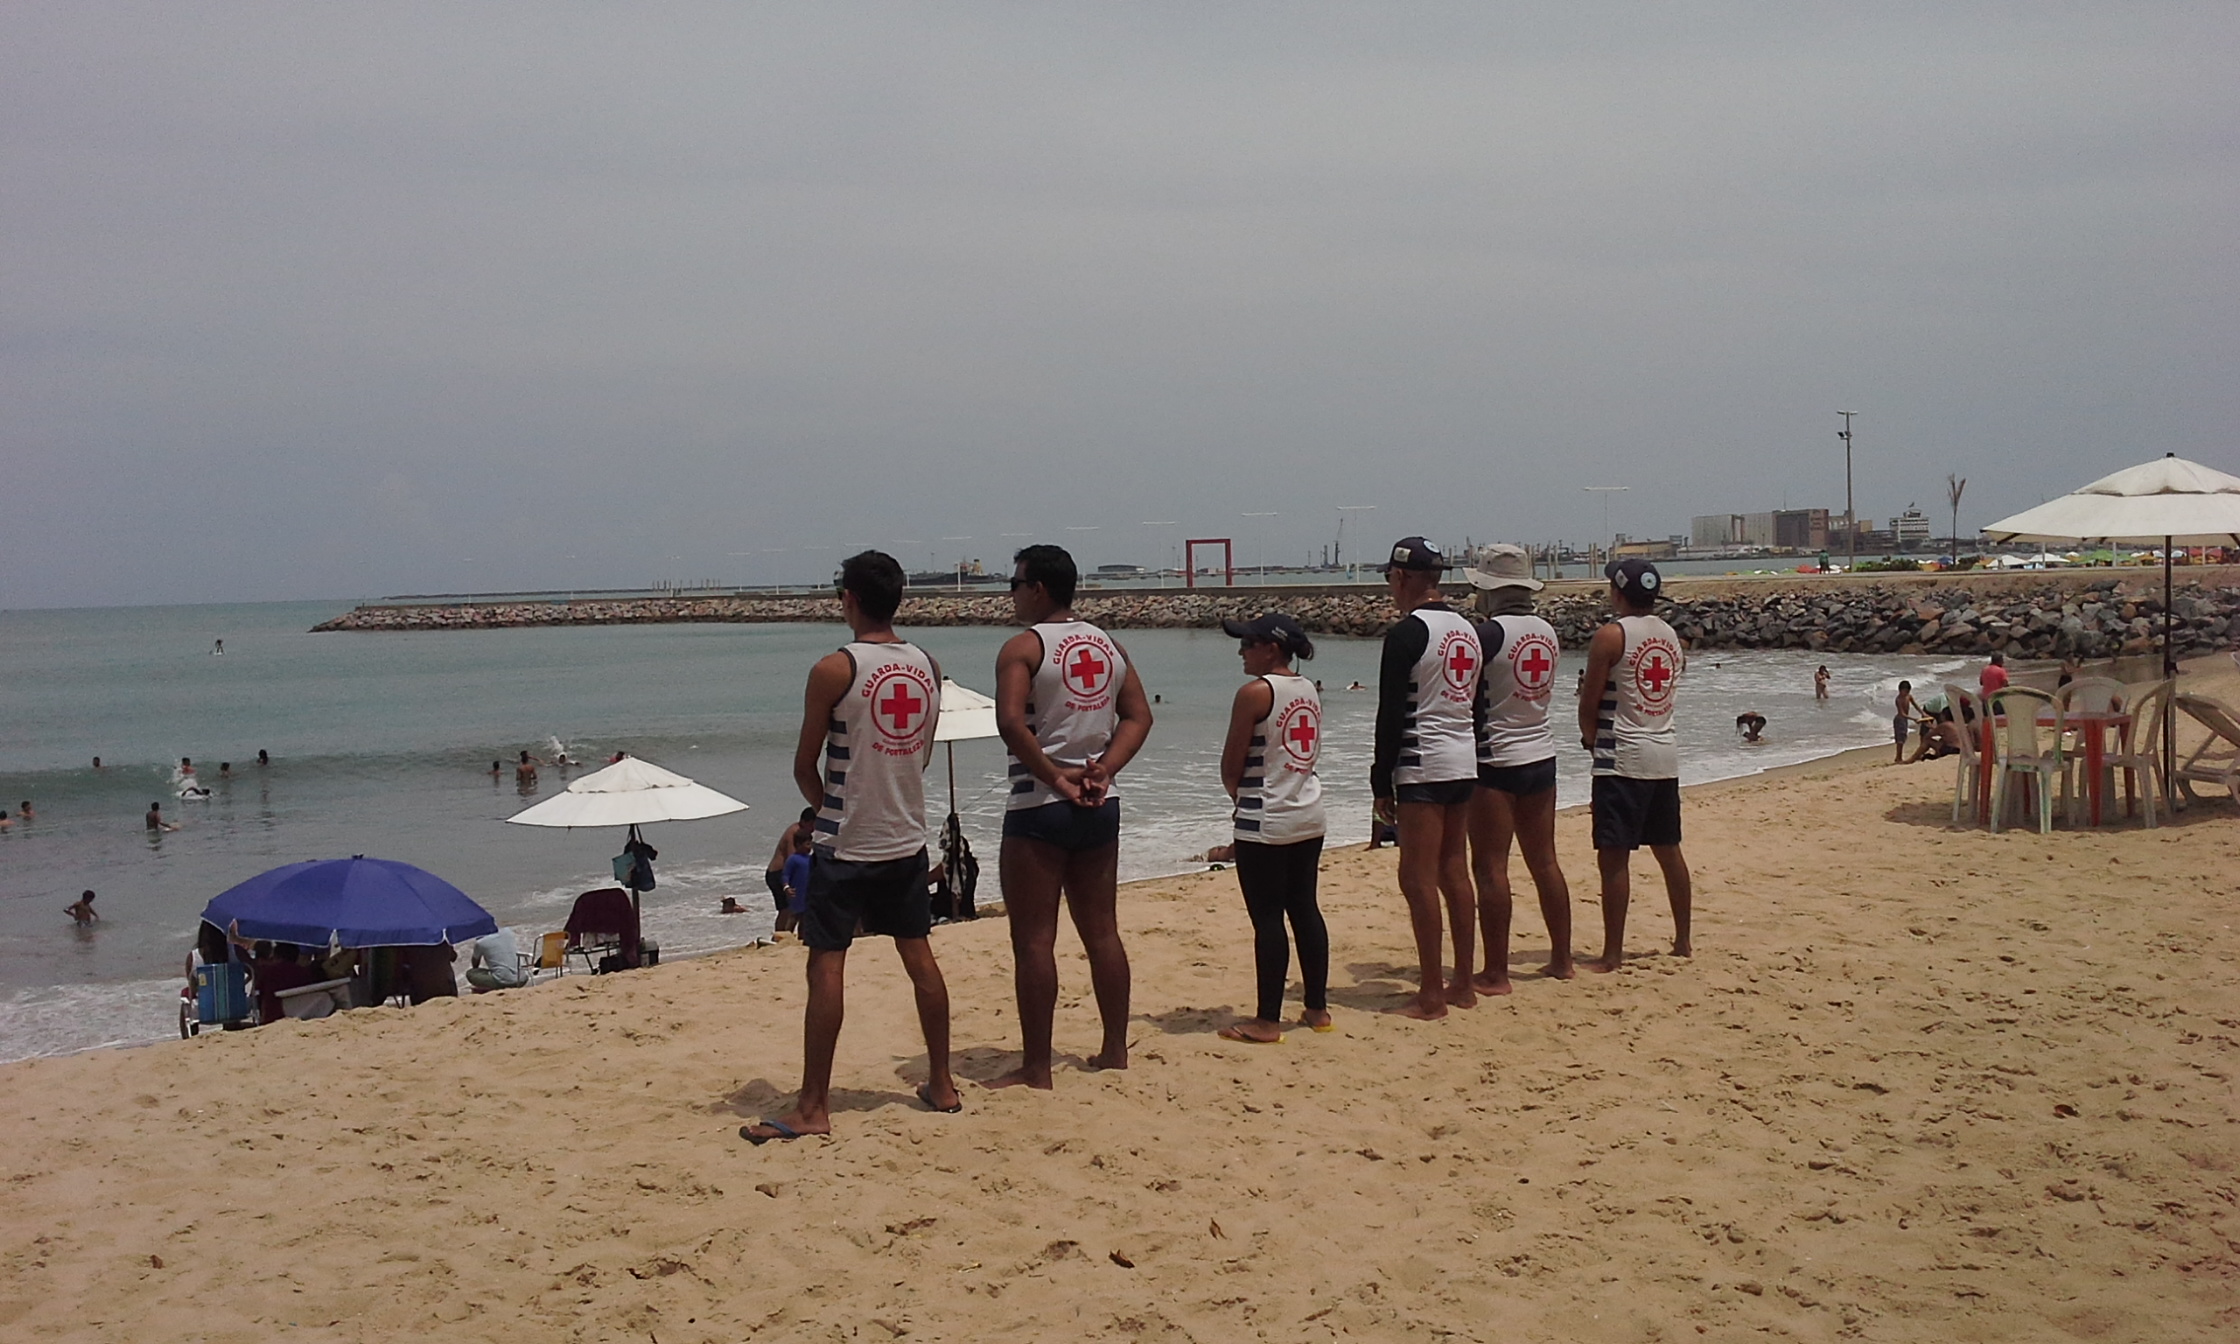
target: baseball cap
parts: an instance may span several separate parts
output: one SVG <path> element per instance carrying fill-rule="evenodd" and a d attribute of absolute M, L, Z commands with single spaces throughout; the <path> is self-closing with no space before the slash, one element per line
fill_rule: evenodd
<path fill-rule="evenodd" d="M 1486 591 L 1514 586 L 1536 592 L 1545 586 L 1542 582 L 1530 576 L 1531 561 L 1527 552 L 1520 546 L 1504 543 L 1487 547 L 1484 569 L 1472 567 L 1466 571 L 1467 580 L 1476 588 Z"/>
<path fill-rule="evenodd" d="M 1393 545 L 1388 563 L 1380 568 L 1387 572 L 1394 570 L 1442 572 L 1447 568 L 1447 561 L 1442 551 L 1431 541 L 1421 536 L 1409 536 Z"/>
<path fill-rule="evenodd" d="M 1249 642 L 1275 644 L 1295 655 L 1310 647 L 1311 643 L 1305 631 L 1293 617 L 1283 613 L 1265 613 L 1250 619 L 1225 619 L 1221 625 L 1226 634 Z"/>
<path fill-rule="evenodd" d="M 1638 557 L 1628 557 L 1611 561 L 1605 568 L 1606 577 L 1621 591 L 1639 600 L 1652 600 L 1658 596 L 1661 589 L 1661 576 L 1652 562 Z"/>

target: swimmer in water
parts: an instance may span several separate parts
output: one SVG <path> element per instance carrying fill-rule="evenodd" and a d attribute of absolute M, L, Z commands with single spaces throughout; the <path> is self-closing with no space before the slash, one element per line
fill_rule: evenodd
<path fill-rule="evenodd" d="M 1747 711 L 1737 717 L 1735 721 L 1736 728 L 1746 743 L 1756 744 L 1762 740 L 1762 734 L 1767 722 L 1765 716 L 1754 711 Z"/>
<path fill-rule="evenodd" d="M 176 831 L 181 828 L 176 824 L 165 821 L 160 814 L 160 802 L 152 802 L 145 816 L 145 830 L 152 832 L 171 832 Z"/>
<path fill-rule="evenodd" d="M 264 767 L 270 765 L 270 758 L 267 750 L 263 749 L 259 749 L 256 762 L 259 767 Z"/>
<path fill-rule="evenodd" d="M 96 893 L 90 889 L 82 892 L 81 899 L 69 906 L 65 907 L 65 912 L 71 916 L 76 924 L 82 927 L 98 922 L 101 918 L 94 908 Z"/>

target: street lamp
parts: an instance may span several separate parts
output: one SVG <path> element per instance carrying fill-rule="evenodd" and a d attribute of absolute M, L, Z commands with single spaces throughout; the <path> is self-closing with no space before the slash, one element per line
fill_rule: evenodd
<path fill-rule="evenodd" d="M 1600 494 L 1602 501 L 1602 531 L 1605 538 L 1613 536 L 1610 530 L 1608 516 L 1609 497 L 1613 493 L 1629 491 L 1630 487 L 1622 486 L 1590 486 L 1581 488 L 1587 492 Z M 1605 559 L 1608 555 L 1606 542 Z"/>
<path fill-rule="evenodd" d="M 1177 525 L 1178 520 L 1144 520 L 1141 525 L 1148 527 L 1172 527 Z M 1159 585 L 1163 590 L 1165 586 L 1165 567 L 1160 567 L 1158 575 Z M 1179 559 L 1176 564 L 1179 566 Z"/>
<path fill-rule="evenodd" d="M 1265 585 L 1265 534 L 1259 537 L 1260 580 Z M 1244 512 L 1240 516 L 1246 518 L 1266 518 L 1280 516 L 1277 511 L 1258 511 L 1256 512 Z"/>
<path fill-rule="evenodd" d="M 1331 561 L 1334 569 L 1343 569 L 1342 546 L 1343 523 L 1348 512 L 1363 511 L 1373 511 L 1378 507 L 1372 504 L 1335 505 L 1338 516 L 1337 538 L 1334 543 Z"/>
<path fill-rule="evenodd" d="M 1856 552 L 1856 526 L 1853 502 L 1852 469 L 1852 456 L 1853 436 L 1850 423 L 1856 413 L 1848 411 L 1838 411 L 1844 422 L 1844 428 L 1838 434 L 1844 445 L 1846 468 L 1846 526 L 1849 556 L 1847 573 L 1855 573 L 1857 565 Z"/>

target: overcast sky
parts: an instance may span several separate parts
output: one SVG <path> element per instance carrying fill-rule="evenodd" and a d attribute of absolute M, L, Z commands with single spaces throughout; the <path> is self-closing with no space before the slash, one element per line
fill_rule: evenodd
<path fill-rule="evenodd" d="M 1058 540 L 1085 562 L 1164 562 L 1179 536 L 1238 535 L 1245 559 L 1302 560 L 1345 526 L 1364 557 L 1402 533 L 1526 541 L 1595 536 L 1607 484 L 1613 530 L 1678 534 L 1695 513 L 1844 505 L 1838 410 L 1856 410 L 1859 511 L 1881 519 L 1914 500 L 1941 519 L 1946 472 L 1970 477 L 1962 525 L 1974 526 L 2165 450 L 2240 472 L 2240 5 L 801 4 L 788 6 L 15 4 L 0 37 L 0 607 L 823 578 L 846 551 L 878 543 L 914 567 Z"/>

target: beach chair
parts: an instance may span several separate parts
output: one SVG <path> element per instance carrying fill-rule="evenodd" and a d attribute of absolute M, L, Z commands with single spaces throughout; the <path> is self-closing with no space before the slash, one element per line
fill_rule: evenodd
<path fill-rule="evenodd" d="M 2170 781 L 2165 771 L 2161 747 L 2163 726 L 2170 712 L 2175 680 L 2161 679 L 2123 685 L 2120 694 L 2120 703 L 2130 711 L 2131 721 L 2122 731 L 2118 749 L 2103 760 L 2107 770 L 2124 772 L 2126 816 L 2133 812 L 2135 799 L 2146 827 L 2157 826 L 2154 791 L 2159 787 L 2164 811 L 2171 811 Z"/>
<path fill-rule="evenodd" d="M 603 957 L 616 955 L 622 968 L 633 969 L 641 964 L 639 915 L 629 892 L 618 886 L 585 892 L 578 897 L 565 924 L 569 955 L 584 958 L 587 972 L 598 973 Z"/>
<path fill-rule="evenodd" d="M 1953 825 L 1961 825 L 1964 818 L 1971 822 L 1982 807 L 1982 762 L 1979 755 L 1980 735 L 1984 718 L 1980 699 L 1975 692 L 1956 684 L 1946 683 L 1943 690 L 1960 746 L 1953 807 Z"/>
<path fill-rule="evenodd" d="M 2224 703 L 2208 696 L 2181 694 L 2173 696 L 2176 708 L 2203 726 L 2210 734 L 2176 770 L 2174 783 L 2189 800 L 2200 801 L 2192 786 L 2195 781 L 2214 783 L 2223 788 L 2235 802 L 2240 802 L 2240 715 Z"/>
<path fill-rule="evenodd" d="M 2051 833 L 2055 789 L 2066 795 L 2067 772 L 2065 758 L 2060 745 L 2064 728 L 2061 708 L 2049 694 L 2012 685 L 1993 694 L 1988 706 L 1995 723 L 1995 762 L 1989 828 L 1996 834 L 2004 824 L 2010 781 L 2014 775 L 2026 775 L 2035 791 L 2040 834 Z M 2050 705 L 2055 711 L 2050 733 L 2038 723 L 2041 710 Z"/>
<path fill-rule="evenodd" d="M 538 972 L 550 972 L 557 976 L 565 974 L 565 962 L 568 936 L 565 930 L 547 932 L 541 937 L 537 952 L 528 967 L 532 984 Z"/>

